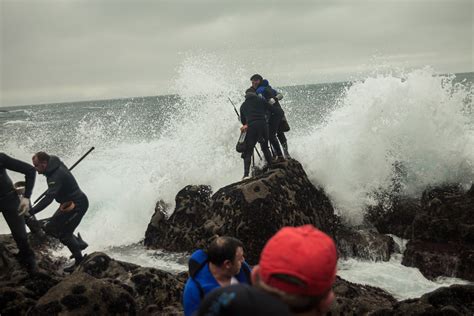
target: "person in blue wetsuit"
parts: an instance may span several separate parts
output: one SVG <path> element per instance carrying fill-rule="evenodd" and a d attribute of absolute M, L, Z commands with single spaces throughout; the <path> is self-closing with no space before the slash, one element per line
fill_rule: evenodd
<path fill-rule="evenodd" d="M 244 254 L 243 245 L 241 241 L 235 238 L 226 236 L 222 236 L 213 240 L 206 251 L 202 250 L 198 250 L 193 253 L 189 261 L 189 278 L 185 285 L 183 299 L 184 312 L 185 316 L 191 316 L 196 313 L 203 298 L 208 293 L 213 289 L 239 283 L 250 284 L 250 268 L 244 259 Z"/>

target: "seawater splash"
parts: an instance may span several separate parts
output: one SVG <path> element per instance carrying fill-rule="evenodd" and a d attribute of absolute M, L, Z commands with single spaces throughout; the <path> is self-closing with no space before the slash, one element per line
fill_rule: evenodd
<path fill-rule="evenodd" d="M 99 250 L 109 247 L 131 244 L 143 239 L 146 228 L 158 199 L 162 199 L 173 205 L 175 194 L 187 184 L 210 184 L 215 190 L 226 184 L 240 180 L 242 173 L 242 162 L 234 147 L 239 135 L 239 124 L 232 107 L 227 98 L 229 95 L 238 105 L 242 100 L 245 86 L 235 87 L 224 79 L 229 74 L 238 75 L 234 70 L 213 60 L 190 57 L 183 64 L 175 81 L 179 96 L 124 100 L 98 101 L 34 108 L 34 114 L 26 119 L 30 129 L 18 129 L 9 131 L 15 136 L 8 138 L 7 151 L 16 157 L 29 161 L 34 151 L 43 150 L 58 155 L 69 166 L 92 145 L 97 149 L 73 171 L 80 185 L 91 201 L 89 210 L 78 229 L 90 245 L 88 251 Z M 45 188 L 44 178 L 39 175 L 34 195 L 39 195 Z M 51 216 L 57 205 L 53 205 L 39 215 L 40 219 Z M 249 83 L 246 75 L 245 85 Z"/>
<path fill-rule="evenodd" d="M 364 81 L 356 82 L 349 86 L 339 100 L 337 108 L 326 117 L 324 123 L 297 139 L 290 139 L 290 144 L 297 144 L 293 155 L 302 162 L 311 179 L 324 188 L 343 217 L 350 222 L 359 223 L 362 219 L 365 207 L 374 202 L 371 197 L 371 193 L 381 190 L 389 191 L 391 188 L 395 165 L 402 166 L 405 176 L 402 180 L 402 188 L 405 194 L 416 195 L 430 185 L 436 185 L 448 182 L 471 184 L 474 178 L 474 121 L 472 109 L 472 86 L 455 83 L 452 76 L 436 76 L 430 68 L 408 72 L 404 77 L 382 75 L 368 78 Z"/>
<path fill-rule="evenodd" d="M 243 100 L 243 93 L 250 83 L 248 77 L 253 72 L 215 56 L 188 56 L 180 67 L 175 83 L 176 96 L 139 98 L 29 107 L 21 115 L 26 124 L 11 124 L 0 132 L 1 150 L 29 162 L 34 151 L 43 150 L 60 156 L 69 166 L 93 145 L 97 149 L 73 171 L 90 200 L 90 209 L 78 229 L 90 245 L 90 251 L 134 243 L 142 239 L 157 200 L 162 199 L 173 206 L 176 193 L 187 184 L 209 184 L 216 190 L 241 178 L 243 166 L 240 155 L 234 152 L 240 125 L 227 98 L 231 97 L 238 107 Z M 338 209 L 348 221 L 359 221 L 373 191 L 390 188 L 394 162 L 402 163 L 408 173 L 403 188 L 413 194 L 429 185 L 449 181 L 472 181 L 474 156 L 473 152 L 472 107 L 468 97 L 473 94 L 470 86 L 455 84 L 451 77 L 433 76 L 431 69 L 412 71 L 402 77 L 389 75 L 371 77 L 351 85 L 332 84 L 283 88 L 283 105 L 292 128 L 288 134 L 290 153 L 302 163 L 313 182 L 323 186 Z M 44 178 L 39 175 L 33 197 L 38 196 L 45 188 Z M 55 211 L 54 205 L 39 215 L 47 218 Z"/>

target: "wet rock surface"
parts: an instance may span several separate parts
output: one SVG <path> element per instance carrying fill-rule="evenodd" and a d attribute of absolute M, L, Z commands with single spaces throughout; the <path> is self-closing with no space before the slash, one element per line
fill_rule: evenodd
<path fill-rule="evenodd" d="M 296 226 L 311 224 L 334 237 L 337 243 L 342 245 L 338 248 L 342 257 L 352 256 L 367 259 L 388 260 L 393 247 L 390 238 L 382 235 L 375 231 L 358 231 L 342 225 L 339 217 L 335 215 L 332 204 L 322 189 L 314 186 L 308 178 L 301 164 L 295 160 L 289 159 L 250 179 L 225 186 L 211 196 L 211 189 L 207 186 L 187 186 L 176 195 L 176 208 L 172 215 L 167 219 L 165 210 L 158 204 L 145 236 L 145 245 L 152 248 L 159 248 L 172 251 L 192 251 L 206 246 L 211 238 L 216 235 L 230 235 L 239 239 L 245 244 L 245 255 L 248 262 L 252 264 L 257 263 L 259 254 L 266 241 L 283 226 Z M 363 247 L 372 247 L 370 251 L 365 251 Z"/>
<path fill-rule="evenodd" d="M 261 249 L 268 238 L 282 227 L 312 224 L 334 237 L 341 257 L 356 257 L 374 261 L 388 260 L 394 249 L 393 239 L 380 233 L 392 233 L 412 238 L 406 248 L 404 261 L 405 265 L 416 266 L 427 276 L 433 278 L 439 275 L 453 275 L 472 280 L 473 204 L 474 189 L 466 192 L 454 187 L 428 189 L 419 200 L 397 199 L 400 209 L 391 208 L 388 218 L 384 218 L 386 209 L 380 209 L 372 219 L 373 227 L 346 227 L 335 214 L 330 201 L 322 189 L 311 184 L 300 164 L 294 160 L 289 160 L 249 180 L 238 182 L 222 188 L 213 194 L 209 186 L 187 186 L 177 194 L 175 212 L 168 218 L 168 206 L 163 201 L 158 202 L 145 236 L 146 246 L 177 251 L 189 251 L 206 246 L 210 238 L 216 235 L 232 235 L 242 240 L 246 246 L 246 257 L 250 263 L 256 263 Z M 16 247 L 10 235 L 0 235 L 0 315 L 183 315 L 181 300 L 187 273 L 173 274 L 157 269 L 116 260 L 101 252 L 89 254 L 73 274 L 68 275 L 61 272 L 66 259 L 53 256 L 51 249 L 61 247 L 55 239 L 38 240 L 31 236 L 40 271 L 30 276 L 15 258 Z M 397 302 L 395 298 L 382 289 L 353 283 L 338 278 L 334 286 L 336 300 L 328 315 L 473 315 L 474 287 L 470 285 L 457 285 L 438 289 L 419 298 Z"/>

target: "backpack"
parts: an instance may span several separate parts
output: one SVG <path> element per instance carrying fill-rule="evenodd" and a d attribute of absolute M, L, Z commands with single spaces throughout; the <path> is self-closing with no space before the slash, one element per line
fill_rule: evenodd
<path fill-rule="evenodd" d="M 200 298 L 203 299 L 205 295 L 205 292 L 202 286 L 199 281 L 195 278 L 198 272 L 207 264 L 208 264 L 209 260 L 207 259 L 202 262 L 200 262 L 192 258 L 190 258 L 188 264 L 188 270 L 189 276 L 193 281 L 196 285 L 198 289 L 200 294 Z M 251 278 L 250 274 L 251 272 L 249 268 L 246 264 L 242 264 L 242 268 L 247 279 L 250 282 Z"/>

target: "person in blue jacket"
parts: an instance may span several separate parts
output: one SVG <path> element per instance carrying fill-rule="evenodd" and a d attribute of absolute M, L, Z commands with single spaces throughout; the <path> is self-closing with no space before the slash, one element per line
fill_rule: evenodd
<path fill-rule="evenodd" d="M 256 90 L 256 94 L 271 104 L 274 109 L 269 118 L 269 140 L 277 156 L 282 158 L 284 153 L 287 158 L 289 157 L 287 140 L 282 129 L 282 124 L 283 120 L 286 120 L 284 111 L 279 102 L 283 97 L 283 95 L 271 87 L 268 80 L 263 78 L 259 75 L 255 75 L 251 77 L 252 85 Z M 283 154 L 281 148 L 283 148 Z"/>
<path fill-rule="evenodd" d="M 202 250 L 198 250 L 193 253 L 189 261 L 189 277 L 185 285 L 183 299 L 184 312 L 185 316 L 191 316 L 196 313 L 203 298 L 208 293 L 213 289 L 239 283 L 250 284 L 250 268 L 244 259 L 244 254 L 243 245 L 241 241 L 235 238 L 226 236 L 221 236 L 213 240 L 206 251 Z"/>

